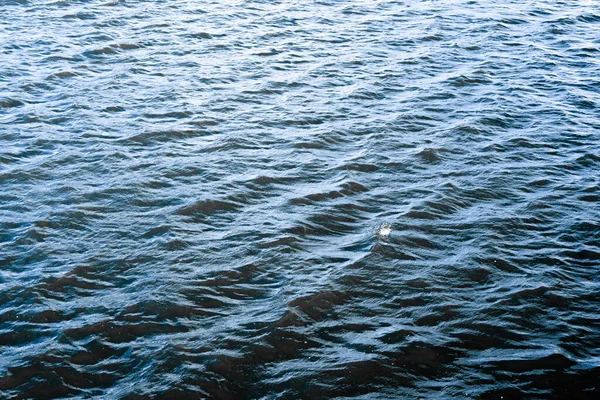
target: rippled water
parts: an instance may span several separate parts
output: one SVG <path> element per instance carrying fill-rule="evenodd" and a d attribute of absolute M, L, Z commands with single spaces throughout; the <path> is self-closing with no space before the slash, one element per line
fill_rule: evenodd
<path fill-rule="evenodd" d="M 364 0 L 282 1 L 4 0 L 0 1 L 0 393 L 2 398 L 336 398 L 598 398 L 600 391 L 600 4 L 595 1 L 416 1 Z"/>

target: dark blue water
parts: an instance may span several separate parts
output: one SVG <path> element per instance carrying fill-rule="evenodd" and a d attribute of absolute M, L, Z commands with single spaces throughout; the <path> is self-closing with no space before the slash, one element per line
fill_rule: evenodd
<path fill-rule="evenodd" d="M 0 0 L 0 398 L 251 399 L 405 398 L 416 399 L 597 399 L 600 394 L 600 4 L 595 1 L 419 1 L 361 0 L 285 1 Z"/>

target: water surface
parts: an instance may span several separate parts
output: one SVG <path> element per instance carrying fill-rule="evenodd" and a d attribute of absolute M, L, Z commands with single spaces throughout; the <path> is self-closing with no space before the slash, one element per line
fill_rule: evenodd
<path fill-rule="evenodd" d="M 196 398 L 305 399 L 348 398 L 596 399 L 600 391 L 600 5 L 595 1 L 417 1 L 365 0 L 281 1 L 3 0 L 0 4 L 0 393 L 2 398 Z"/>

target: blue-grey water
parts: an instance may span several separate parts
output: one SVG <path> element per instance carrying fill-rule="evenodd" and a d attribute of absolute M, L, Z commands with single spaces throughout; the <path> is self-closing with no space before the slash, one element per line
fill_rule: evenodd
<path fill-rule="evenodd" d="M 598 399 L 600 394 L 600 4 L 596 1 L 321 0 L 291 1 L 0 0 L 0 399 L 90 398 L 127 399 L 327 399 L 331 398 L 390 399 Z"/>

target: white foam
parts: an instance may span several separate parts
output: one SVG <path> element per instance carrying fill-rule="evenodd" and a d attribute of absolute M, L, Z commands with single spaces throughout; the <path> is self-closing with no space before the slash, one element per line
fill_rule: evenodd
<path fill-rule="evenodd" d="M 392 229 L 392 228 L 391 224 L 387 223 L 385 223 L 381 225 L 378 231 L 378 237 L 382 239 L 385 239 L 389 237 L 391 233 Z"/>

